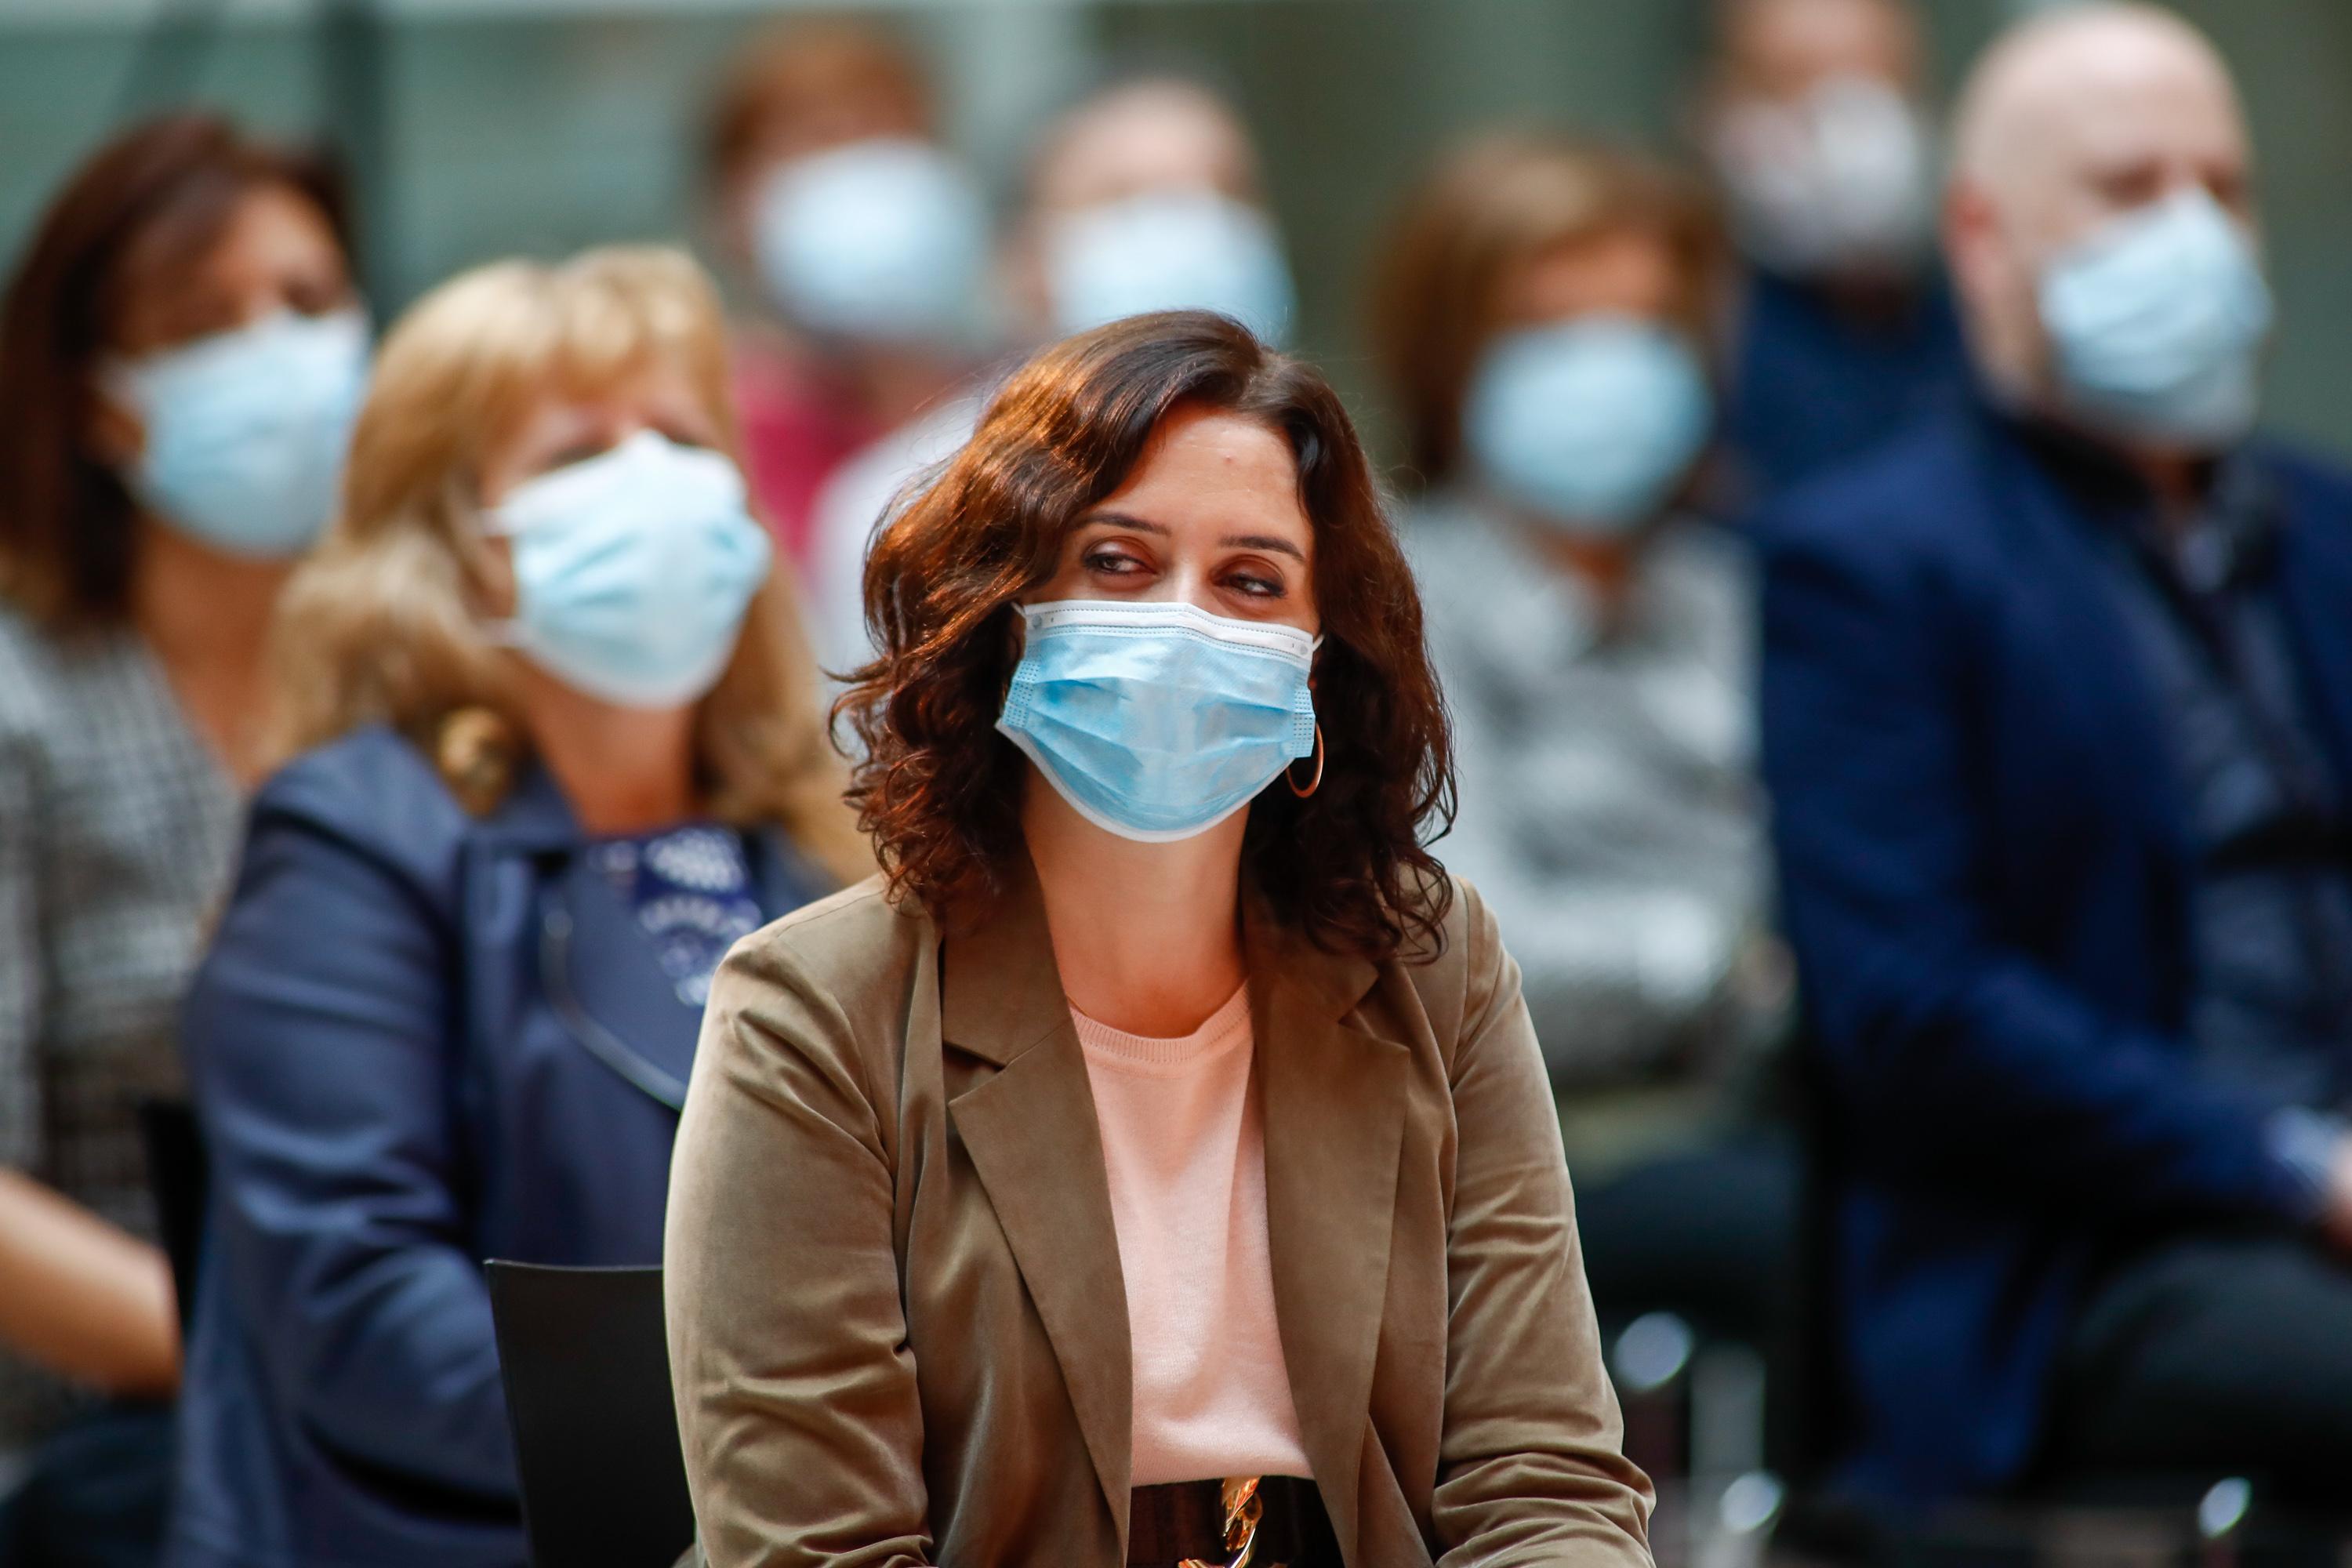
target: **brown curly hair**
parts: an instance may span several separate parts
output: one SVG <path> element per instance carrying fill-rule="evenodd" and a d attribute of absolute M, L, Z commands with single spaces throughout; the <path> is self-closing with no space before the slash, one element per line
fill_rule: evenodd
<path fill-rule="evenodd" d="M 1381 958 L 1408 948 L 1432 954 L 1453 891 L 1426 843 L 1452 822 L 1454 790 L 1448 730 L 1437 680 L 1425 653 L 1421 604 L 1355 431 L 1338 396 L 1317 371 L 1270 350 L 1233 320 L 1203 311 L 1174 311 L 1121 320 L 1049 347 L 1012 376 L 989 405 L 971 442 L 885 523 L 866 568 L 865 612 L 879 657 L 857 671 L 835 711 L 863 744 L 850 798 L 881 854 L 890 885 L 937 912 L 998 889 L 1002 867 L 1019 852 L 1025 760 L 993 727 L 1016 661 L 1015 605 L 1055 574 L 1072 526 L 1129 477 L 1164 419 L 1181 405 L 1235 414 L 1282 436 L 1295 456 L 1300 501 L 1314 531 L 1314 590 L 1323 626 L 1315 697 L 1326 752 L 1321 787 L 1307 799 L 1273 788 L 1255 800 L 1244 844 L 1246 877 L 1280 919 L 1325 949 Z"/>

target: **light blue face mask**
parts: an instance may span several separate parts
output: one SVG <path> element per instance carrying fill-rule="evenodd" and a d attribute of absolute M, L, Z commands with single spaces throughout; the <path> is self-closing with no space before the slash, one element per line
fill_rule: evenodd
<path fill-rule="evenodd" d="M 1264 212 L 1213 190 L 1168 190 L 1143 194 L 1088 208 L 1056 220 L 1046 236 L 1045 266 L 1056 327 L 1068 335 L 1127 316 L 1167 310 L 1202 309 L 1231 315 L 1268 343 L 1286 342 L 1296 310 L 1293 283 L 1275 229 Z"/>
<path fill-rule="evenodd" d="M 813 333 L 862 342 L 961 347 L 974 336 L 989 244 L 989 218 L 979 189 L 956 162 L 926 142 L 893 138 L 865 141 L 790 161 L 770 174 L 755 200 L 753 242 L 761 274 L 779 307 Z"/>
<path fill-rule="evenodd" d="M 1654 518 L 1703 449 L 1712 422 L 1712 398 L 1705 369 L 1685 335 L 1654 321 L 1628 316 L 1593 315 L 1507 333 L 1489 348 L 1475 371 L 1465 406 L 1464 444 L 1479 479 L 1497 495 L 1561 530 L 1620 535 Z"/>
<path fill-rule="evenodd" d="M 2191 189 L 2114 221 L 2057 258 L 2044 271 L 2039 286 L 2040 315 L 2051 345 L 2056 390 L 2066 409 L 2118 436 L 2209 450 L 2231 445 L 2252 427 L 2258 406 L 2260 351 L 2272 325 L 2273 304 L 2252 242 L 2242 226 L 2202 189 Z"/>
<path fill-rule="evenodd" d="M 1220 617 L 1186 604 L 1070 600 L 1024 606 L 1026 642 L 997 724 L 1075 811 L 1108 832 L 1141 842 L 1166 842 L 1196 836 L 1243 808 L 1295 760 L 1314 755 L 1317 729 L 1309 682 L 1318 638 L 1297 628 Z"/>
<path fill-rule="evenodd" d="M 653 431 L 642 431 L 603 455 L 517 485 L 488 520 L 488 531 L 510 538 L 518 598 L 516 616 L 503 629 L 509 641 L 551 673 L 591 696 L 624 707 L 667 708 L 695 700 L 713 686 L 731 657 L 751 598 L 767 575 L 772 551 L 765 532 L 748 514 L 744 479 L 733 463 L 717 453 L 677 446 Z"/>
<path fill-rule="evenodd" d="M 362 312 L 348 310 L 313 318 L 284 310 L 249 325 L 112 367 L 106 383 L 142 425 L 143 446 L 123 479 L 140 503 L 185 531 L 233 554 L 262 559 L 291 557 L 312 544 L 333 517 L 345 451 L 368 375 L 368 328 Z"/>

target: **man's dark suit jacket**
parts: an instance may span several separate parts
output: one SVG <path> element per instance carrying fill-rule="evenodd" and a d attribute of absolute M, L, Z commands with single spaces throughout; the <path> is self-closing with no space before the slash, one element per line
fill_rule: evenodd
<path fill-rule="evenodd" d="M 1844 1149 L 1836 1223 L 1839 1319 L 1860 1483 L 1913 1498 L 1998 1488 L 2032 1460 L 2057 1353 L 2102 1249 L 2147 1227 L 2298 1224 L 2314 1195 L 2264 1138 L 2273 1107 L 2211 1074 L 2187 1044 L 2193 847 L 2158 698 L 2127 633 L 2102 531 L 2113 528 L 2017 426 L 1979 405 L 1957 410 L 1844 474 L 1793 496 L 1757 524 L 1767 564 L 1762 691 L 1765 749 L 1789 927 Z M 2276 584 L 2313 725 L 2342 780 L 2352 781 L 2352 477 L 2287 454 L 2256 449 L 2277 505 Z"/>

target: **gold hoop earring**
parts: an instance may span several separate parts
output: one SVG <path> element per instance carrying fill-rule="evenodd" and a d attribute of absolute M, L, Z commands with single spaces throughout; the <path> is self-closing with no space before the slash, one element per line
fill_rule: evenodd
<path fill-rule="evenodd" d="M 1314 747 L 1312 757 L 1315 764 L 1314 776 L 1307 787 L 1301 788 L 1292 776 L 1292 767 L 1286 767 L 1284 777 L 1295 796 L 1304 799 L 1312 796 L 1319 788 L 1324 773 L 1325 755 L 1323 740 L 1318 721 L 1314 729 Z"/>

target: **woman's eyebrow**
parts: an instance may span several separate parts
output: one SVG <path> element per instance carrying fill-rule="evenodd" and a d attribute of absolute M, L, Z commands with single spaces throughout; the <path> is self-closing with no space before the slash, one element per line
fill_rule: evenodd
<path fill-rule="evenodd" d="M 1133 515 L 1112 511 L 1097 511 L 1087 515 L 1079 521 L 1082 527 L 1100 526 L 1121 527 L 1166 537 L 1171 531 L 1166 526 Z"/>
<path fill-rule="evenodd" d="M 1226 548 L 1250 549 L 1286 555 L 1305 563 L 1305 553 L 1290 541 L 1274 536 L 1259 535 L 1234 535 L 1226 537 L 1220 542 Z"/>
<path fill-rule="evenodd" d="M 1254 534 L 1227 535 L 1220 542 L 1223 548 L 1250 549 L 1286 555 L 1305 563 L 1304 552 L 1290 541 L 1275 536 Z M 1148 520 L 1119 512 L 1097 511 L 1081 519 L 1080 527 L 1105 526 L 1125 528 L 1165 537 L 1171 531 L 1166 526 Z"/>

